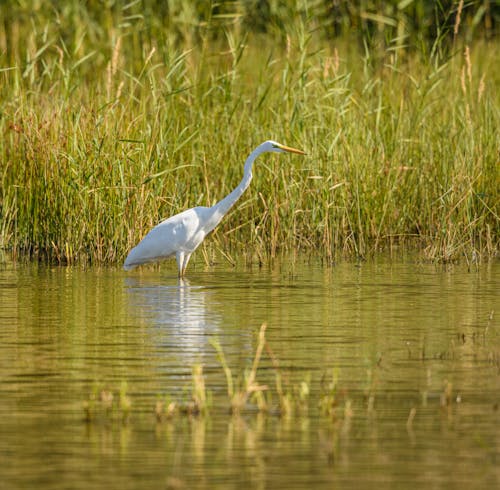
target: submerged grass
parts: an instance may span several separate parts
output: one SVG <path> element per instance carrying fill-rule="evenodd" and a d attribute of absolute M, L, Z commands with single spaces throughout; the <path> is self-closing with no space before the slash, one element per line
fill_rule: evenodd
<path fill-rule="evenodd" d="M 267 407 L 267 402 L 261 393 L 269 388 L 264 385 L 259 385 L 256 378 L 258 366 L 262 355 L 263 350 L 266 344 L 265 333 L 267 327 L 264 323 L 259 330 L 258 342 L 251 370 L 243 376 L 244 381 L 240 387 L 238 381 L 233 379 L 233 375 L 231 370 L 227 363 L 224 353 L 220 344 L 216 339 L 211 339 L 211 344 L 216 351 L 220 362 L 226 377 L 227 385 L 227 391 L 230 402 L 230 410 L 234 413 L 240 413 L 245 407 L 250 397 L 253 395 L 260 410 L 265 410 Z"/>
<path fill-rule="evenodd" d="M 301 381 L 286 381 L 287 373 L 280 369 L 278 360 L 266 340 L 266 324 L 262 324 L 256 335 L 255 351 L 251 356 L 251 368 L 235 374 L 228 364 L 220 343 L 215 338 L 209 341 L 215 350 L 226 380 L 227 393 L 218 385 L 213 393 L 207 385 L 202 365 L 197 364 L 192 367 L 191 385 L 179 396 L 168 392 L 159 394 L 153 408 L 133 403 L 126 382 L 122 382 L 116 396 L 109 386 L 95 382 L 88 397 L 83 402 L 84 421 L 88 423 L 108 423 L 112 421 L 129 422 L 132 415 L 145 415 L 145 408 L 160 424 L 182 417 L 195 417 L 208 418 L 226 413 L 236 416 L 254 414 L 265 414 L 286 418 L 303 418 L 319 416 L 336 424 L 349 424 L 355 413 L 374 418 L 378 402 L 394 404 L 394 393 L 378 386 L 379 378 L 386 370 L 377 362 L 367 370 L 367 385 L 354 386 L 350 380 L 342 379 L 338 368 L 327 369 L 321 376 L 319 387 L 309 372 Z M 462 393 L 447 379 L 443 379 L 441 387 L 432 391 L 430 382 L 431 368 L 429 363 L 420 359 L 422 369 L 425 373 L 426 383 L 417 387 L 408 384 L 407 392 L 413 394 L 406 424 L 407 430 L 412 430 L 412 425 L 418 409 L 434 407 L 437 413 L 444 411 L 451 415 L 452 408 L 462 403 Z M 475 357 L 481 362 L 486 361 L 495 368 L 499 366 L 496 348 L 487 350 L 480 340 L 475 347 Z M 262 384 L 256 380 L 260 367 L 262 376 L 270 380 L 274 377 L 274 383 Z M 444 360 L 442 353 L 436 353 L 429 360 Z M 449 349 L 458 350 L 452 339 Z M 269 360 L 273 370 L 268 370 Z M 261 366 L 262 361 L 266 362 L 267 366 Z M 267 360 L 262 356 L 267 352 Z"/>
<path fill-rule="evenodd" d="M 394 245 L 418 246 L 428 259 L 448 261 L 464 258 L 472 264 L 499 251 L 499 98 L 500 58 L 497 39 L 469 44 L 458 38 L 445 50 L 437 42 L 421 51 L 397 38 L 369 44 L 321 37 L 315 18 L 304 15 L 285 24 L 277 33 L 247 34 L 237 20 L 223 26 L 224 38 L 214 39 L 208 24 L 196 38 L 176 27 L 155 28 L 135 1 L 96 20 L 76 1 L 60 11 L 49 9 L 27 19 L 22 16 L 0 25 L 0 161 L 0 247 L 65 263 L 74 261 L 119 262 L 148 229 L 162 219 L 194 205 L 212 205 L 240 182 L 244 158 L 258 143 L 271 138 L 307 150 L 306 160 L 262 158 L 256 163 L 253 184 L 208 242 L 216 254 L 233 249 L 249 252 L 258 259 L 292 249 L 319 252 L 330 258 L 340 255 L 363 256 Z"/>

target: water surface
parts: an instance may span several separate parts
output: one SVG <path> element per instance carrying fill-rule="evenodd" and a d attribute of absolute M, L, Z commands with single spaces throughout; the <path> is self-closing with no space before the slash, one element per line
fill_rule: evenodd
<path fill-rule="evenodd" d="M 368 487 L 401 488 L 444 487 L 495 488 L 500 480 L 500 336 L 498 318 L 500 303 L 500 265 L 492 262 L 472 271 L 462 266 L 439 267 L 407 259 L 326 265 L 318 260 L 301 257 L 276 260 L 271 267 L 204 268 L 200 263 L 191 265 L 188 280 L 178 281 L 173 264 L 126 273 L 118 268 L 57 267 L 3 263 L 0 270 L 0 450 L 2 489 L 62 488 L 353 488 Z M 252 365 L 260 324 L 267 323 L 266 337 L 271 351 L 263 353 L 257 379 L 274 394 L 269 413 L 259 413 L 253 404 L 239 415 L 229 415 L 225 375 L 210 340 L 218 338 L 233 374 L 242 376 Z M 212 404 L 209 416 L 179 415 L 159 423 L 153 413 L 158 399 L 189 400 L 192 366 L 202 364 Z M 276 408 L 276 362 L 286 390 L 293 392 L 305 380 L 311 392 L 304 411 L 280 416 Z M 102 389 L 114 393 L 114 409 L 86 423 L 83 404 Z M 132 405 L 128 421 L 124 423 L 115 405 L 124 382 Z M 335 378 L 336 409 L 327 414 L 318 407 Z"/>

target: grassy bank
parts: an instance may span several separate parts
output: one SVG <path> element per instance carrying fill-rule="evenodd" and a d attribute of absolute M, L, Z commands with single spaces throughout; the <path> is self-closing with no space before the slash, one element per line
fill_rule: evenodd
<path fill-rule="evenodd" d="M 92 20 L 76 1 L 64 12 L 47 9 L 30 18 L 20 18 L 0 25 L 0 161 L 0 247 L 62 261 L 114 262 L 122 260 L 127 251 L 159 220 L 194 205 L 212 205 L 238 184 L 246 156 L 258 143 L 271 138 L 307 151 L 307 158 L 263 156 L 256 163 L 252 185 L 207 243 L 217 252 L 228 249 L 250 250 L 261 257 L 284 250 L 299 249 L 333 255 L 364 255 L 397 244 L 419 247 L 426 258 L 445 261 L 463 258 L 472 262 L 499 251 L 499 114 L 500 58 L 497 39 L 468 42 L 458 36 L 445 45 L 431 42 L 417 50 L 401 37 L 368 42 L 350 37 L 328 39 L 321 35 L 315 17 L 300 16 L 275 33 L 246 33 L 237 19 L 218 28 L 216 39 L 208 26 L 195 34 L 179 20 L 167 29 L 156 28 L 137 3 Z"/>

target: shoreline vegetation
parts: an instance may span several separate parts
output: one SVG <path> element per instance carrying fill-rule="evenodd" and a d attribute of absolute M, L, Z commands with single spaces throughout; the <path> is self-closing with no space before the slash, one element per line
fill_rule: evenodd
<path fill-rule="evenodd" d="M 190 386 L 178 393 L 158 393 L 154 408 L 142 406 L 134 407 L 128 392 L 128 382 L 122 381 L 118 390 L 112 390 L 101 382 L 94 381 L 88 397 L 83 402 L 84 422 L 91 424 L 120 420 L 124 423 L 128 423 L 133 412 L 154 415 L 157 423 L 168 422 L 179 416 L 204 417 L 214 413 L 236 416 L 260 413 L 287 418 L 314 416 L 319 415 L 336 423 L 348 421 L 353 416 L 354 400 L 358 410 L 363 407 L 368 414 L 374 415 L 375 399 L 385 396 L 379 389 L 381 357 L 373 366 L 368 368 L 366 381 L 363 386 L 353 387 L 341 379 L 339 371 L 335 368 L 321 374 L 320 384 L 312 382 L 312 372 L 304 373 L 301 380 L 292 383 L 288 378 L 289 373 L 280 369 L 280 364 L 266 339 L 266 324 L 262 324 L 257 334 L 254 357 L 250 368 L 242 372 L 233 372 L 228 364 L 221 346 L 217 339 L 211 338 L 210 343 L 215 350 L 227 383 L 227 393 L 219 386 L 216 394 L 209 388 L 203 366 L 199 364 L 192 365 Z M 420 405 L 414 399 L 409 409 L 406 428 L 411 429 L 416 410 L 427 406 L 429 401 L 441 411 L 445 410 L 451 414 L 452 406 L 461 403 L 461 396 L 450 381 L 443 379 L 442 392 L 431 392 L 429 384 L 420 391 Z M 259 366 L 263 357 L 267 357 L 268 371 L 267 384 L 258 381 Z M 453 343 L 448 351 L 440 353 L 441 358 L 455 359 L 457 348 Z M 408 348 L 408 357 L 425 361 L 425 351 L 413 352 Z M 494 366 L 499 364 L 498 356 L 488 352 L 489 363 Z M 484 331 L 476 337 L 478 343 L 485 338 L 489 326 L 489 322 Z"/>
<path fill-rule="evenodd" d="M 231 191 L 241 179 L 245 157 L 260 143 L 270 138 L 307 151 L 304 160 L 263 158 L 255 164 L 253 183 L 205 245 L 221 256 L 227 251 L 251 252 L 258 259 L 293 250 L 318 253 L 328 258 L 366 256 L 395 246 L 417 248 L 425 259 L 441 262 L 464 260 L 472 264 L 499 255 L 499 147 L 500 51 L 495 29 L 498 24 L 489 2 L 444 2 L 427 11 L 422 2 L 399 2 L 398 6 L 359 1 L 336 12 L 327 9 L 328 1 L 273 10 L 273 2 L 250 3 L 166 2 L 161 9 L 155 1 L 110 2 L 106 9 L 98 2 L 66 2 L 63 8 L 47 0 L 40 0 L 28 9 L 14 1 L 0 26 L 0 249 L 58 263 L 119 263 L 147 231 L 164 218 L 196 205 L 211 206 Z"/>

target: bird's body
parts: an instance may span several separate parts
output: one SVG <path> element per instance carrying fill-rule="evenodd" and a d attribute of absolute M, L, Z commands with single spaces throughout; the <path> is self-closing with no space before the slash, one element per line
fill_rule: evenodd
<path fill-rule="evenodd" d="M 183 277 L 191 255 L 204 239 L 219 223 L 235 202 L 239 199 L 250 183 L 252 178 L 252 168 L 254 160 L 261 154 L 265 152 L 288 152 L 304 154 L 301 150 L 293 149 L 272 141 L 267 141 L 257 147 L 250 155 L 245 162 L 243 178 L 238 186 L 227 196 L 212 207 L 195 207 L 182 212 L 163 221 L 150 230 L 140 243 L 129 252 L 124 264 L 124 269 L 129 270 L 139 265 L 164 259 L 175 256 L 177 260 L 179 276 Z"/>
<path fill-rule="evenodd" d="M 195 207 L 182 212 L 163 221 L 150 230 L 138 245 L 131 250 L 125 262 L 124 266 L 125 270 L 129 270 L 139 265 L 146 263 L 168 258 L 179 254 L 179 258 L 186 261 L 186 267 L 189 256 L 201 243 L 207 234 L 206 228 L 202 225 L 208 222 L 210 215 L 210 208 L 204 207 Z M 187 260 L 184 258 L 188 256 Z"/>

